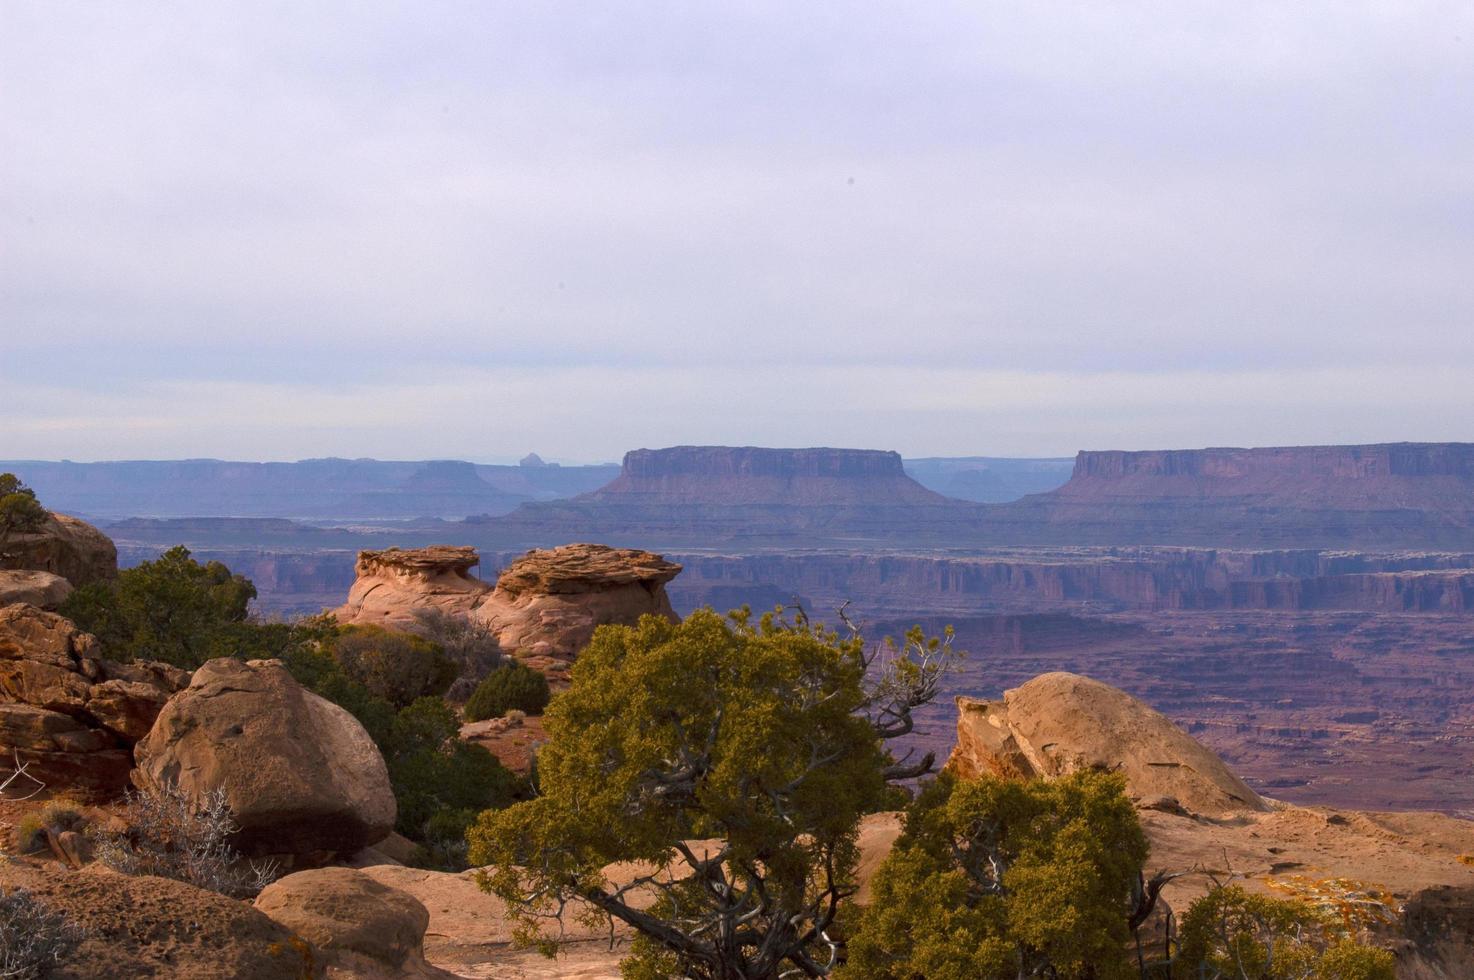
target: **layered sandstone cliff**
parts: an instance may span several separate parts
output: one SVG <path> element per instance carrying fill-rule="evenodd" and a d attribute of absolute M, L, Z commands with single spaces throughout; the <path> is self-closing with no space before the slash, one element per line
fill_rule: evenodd
<path fill-rule="evenodd" d="M 1079 453 L 1071 480 L 1055 491 L 987 510 L 984 535 L 994 540 L 1040 543 L 1186 544 L 1268 547 L 1329 547 L 1474 548 L 1474 443 L 1405 443 L 1376 445 Z"/>
<path fill-rule="evenodd" d="M 1199 548 L 1125 547 L 1009 550 L 963 557 L 908 554 L 859 554 L 835 553 L 726 555 L 678 554 L 688 572 L 671 590 L 682 609 L 709 603 L 725 609 L 746 603 L 756 607 L 797 600 L 820 610 L 848 600 L 873 614 L 913 610 L 1022 613 L 1046 610 L 1233 610 L 1439 612 L 1474 610 L 1474 554 L 1458 552 L 1354 553 L 1307 550 L 1253 551 Z"/>
<path fill-rule="evenodd" d="M 475 548 L 446 546 L 361 552 L 357 564 L 358 576 L 344 605 L 333 612 L 340 622 L 416 630 L 426 609 L 481 620 L 493 630 L 502 649 L 540 668 L 553 669 L 573 659 L 600 624 L 632 624 L 646 613 L 676 618 L 664 586 L 681 571 L 681 566 L 648 552 L 593 544 L 573 544 L 551 549 L 531 551 L 511 562 L 492 585 L 469 574 L 480 560 Z"/>
<path fill-rule="evenodd" d="M 791 540 L 793 535 L 855 535 L 877 539 L 967 516 L 975 505 L 946 498 L 923 487 L 905 473 L 900 456 L 893 452 L 823 448 L 803 449 L 686 446 L 626 453 L 620 475 L 605 487 L 569 500 L 525 505 L 512 515 L 488 523 L 489 531 L 534 539 L 541 535 L 592 536 L 623 542 L 685 542 L 692 546 L 708 546 L 719 541 L 772 542 Z"/>

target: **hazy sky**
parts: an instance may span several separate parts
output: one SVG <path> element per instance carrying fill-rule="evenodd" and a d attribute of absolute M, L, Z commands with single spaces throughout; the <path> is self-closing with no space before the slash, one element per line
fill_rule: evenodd
<path fill-rule="evenodd" d="M 690 443 L 865 446 L 931 454 L 1063 455 L 1080 449 L 1474 438 L 1474 7 L 1467 3 L 1244 2 L 863 4 L 666 2 L 118 3 L 0 0 L 0 458 L 314 457 L 318 456 L 615 459 L 627 448 Z"/>

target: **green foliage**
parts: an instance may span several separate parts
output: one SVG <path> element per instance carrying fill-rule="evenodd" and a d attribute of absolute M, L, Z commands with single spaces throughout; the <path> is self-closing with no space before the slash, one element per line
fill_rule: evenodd
<path fill-rule="evenodd" d="M 17 846 L 21 853 L 30 853 L 47 847 L 48 834 L 57 835 L 67 831 L 82 832 L 87 828 L 88 818 L 78 804 L 63 798 L 49 801 L 40 808 L 21 817 L 15 831 Z"/>
<path fill-rule="evenodd" d="M 60 609 L 63 615 L 100 640 L 108 656 L 119 661 L 158 660 L 191 670 L 213 657 L 234 655 L 231 639 L 238 636 L 256 592 L 252 583 L 219 562 L 197 563 L 184 546 L 176 546 L 156 559 L 122 571 L 113 582 L 88 584 L 74 591 Z"/>
<path fill-rule="evenodd" d="M 1120 775 L 1086 771 L 1055 781 L 1009 780 L 993 777 L 962 781 L 945 774 L 925 790 L 908 810 L 904 834 L 874 876 L 871 901 L 857 916 L 847 964 L 837 975 L 852 980 L 953 980 L 1051 976 L 1099 980 L 1137 975 L 1127 956 L 1135 889 L 1148 847 Z"/>
<path fill-rule="evenodd" d="M 520 781 L 484 748 L 460 741 L 456 736 L 459 724 L 451 708 L 439 697 L 425 697 L 399 712 L 393 719 L 389 738 L 383 748 L 398 806 L 397 830 L 409 838 L 425 843 L 438 857 L 437 863 L 464 866 L 466 830 L 480 811 L 508 806 L 522 789 Z"/>
<path fill-rule="evenodd" d="M 547 706 L 551 695 L 546 677 L 540 672 L 521 663 L 512 663 L 500 667 L 490 673 L 476 688 L 465 705 L 464 714 L 466 720 L 471 722 L 500 717 L 510 710 L 518 710 L 535 715 L 541 714 Z"/>
<path fill-rule="evenodd" d="M 814 976 L 835 951 L 829 937 L 840 899 L 853 887 L 859 817 L 890 802 L 889 757 L 882 747 L 881 728 L 901 723 L 935 686 L 895 688 L 905 696 L 879 705 L 865 676 L 871 661 L 858 634 L 840 636 L 801 617 L 791 623 L 772 613 L 754 625 L 744 610 L 725 619 L 706 608 L 676 624 L 648 615 L 635 626 L 601 626 L 572 668 L 572 687 L 551 702 L 544 721 L 548 739 L 538 758 L 539 797 L 502 811 L 484 813 L 469 833 L 471 862 L 492 866 L 481 885 L 505 899 L 520 924 L 518 939 L 551 947 L 537 931 L 539 915 L 557 914 L 563 901 L 577 897 L 632 924 L 642 934 L 625 966 L 626 976 L 768 977 L 792 968 Z M 654 867 L 658 902 L 638 909 L 601 874 L 603 866 L 620 861 L 647 862 Z M 923 642 L 914 651 L 935 666 L 942 648 Z M 718 843 L 695 853 L 683 841 L 714 838 Z"/>
<path fill-rule="evenodd" d="M 0 473 L 0 549 L 4 546 L 12 534 L 37 530 L 46 522 L 47 512 L 37 499 L 35 493 L 12 473 Z"/>
<path fill-rule="evenodd" d="M 331 644 L 331 653 L 346 676 L 361 685 L 372 695 L 388 702 L 396 708 L 404 708 L 423 696 L 442 696 L 458 675 L 458 666 L 445 656 L 436 644 L 417 636 L 372 625 L 341 627 Z"/>
<path fill-rule="evenodd" d="M 1182 975 L 1207 980 L 1393 980 L 1395 959 L 1390 952 L 1360 943 L 1342 933 L 1340 925 L 1304 901 L 1278 899 L 1250 893 L 1235 885 L 1218 887 L 1193 903 L 1183 917 L 1178 958 Z"/>

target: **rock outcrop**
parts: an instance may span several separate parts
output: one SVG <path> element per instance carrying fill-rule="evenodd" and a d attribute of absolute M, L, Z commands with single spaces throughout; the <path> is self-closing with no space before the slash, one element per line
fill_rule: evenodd
<path fill-rule="evenodd" d="M 97 528 L 78 518 L 63 514 L 51 513 L 42 527 L 32 532 L 14 533 L 6 540 L 3 568 L 24 569 L 48 572 L 66 579 L 75 587 L 115 577 L 117 573 L 117 551 L 111 539 Z"/>
<path fill-rule="evenodd" d="M 143 787 L 174 784 L 194 797 L 222 789 L 240 827 L 235 844 L 246 855 L 287 855 L 306 863 L 319 863 L 337 854 L 351 854 L 389 835 L 397 814 L 384 760 L 362 725 L 344 709 L 302 688 L 278 661 L 239 661 L 225 658 L 209 661 L 196 671 L 189 686 L 169 701 L 146 737 L 135 746 L 136 780 Z"/>
<path fill-rule="evenodd" d="M 118 664 L 98 657 L 95 638 L 76 629 L 69 620 L 30 605 L 18 604 L 0 607 L 0 757 L 29 763 L 28 774 L 46 783 L 50 789 L 96 799 L 112 797 L 126 788 L 132 763 L 131 748 L 150 728 L 168 698 L 188 683 L 189 673 L 160 663 Z"/>
<path fill-rule="evenodd" d="M 570 661 L 588 642 L 599 624 L 633 624 L 646 613 L 676 619 L 664 586 L 681 572 L 681 566 L 648 552 L 589 544 L 572 544 L 553 549 L 532 551 L 508 565 L 499 578 L 494 591 L 473 613 L 493 629 L 502 649 L 538 666 Z"/>
<path fill-rule="evenodd" d="M 429 609 L 437 609 L 449 613 L 467 615 L 479 605 L 492 590 L 492 586 L 470 574 L 480 561 L 476 548 L 442 545 L 415 549 L 391 549 L 360 552 L 355 567 L 356 577 L 345 604 L 333 611 L 339 622 L 347 624 L 378 625 L 399 629 L 414 628 L 417 613 Z"/>
<path fill-rule="evenodd" d="M 23 603 L 43 609 L 53 610 L 60 606 L 74 589 L 64 577 L 43 571 L 18 570 L 0 570 L 0 607 L 12 604 Z"/>
<path fill-rule="evenodd" d="M 99 977 L 125 978 L 146 977 L 198 980 L 298 980 L 316 975 L 313 954 L 306 942 L 247 903 L 172 880 L 155 877 L 131 877 L 92 867 L 79 871 L 38 870 L 19 863 L 0 862 L 0 890 L 23 889 L 83 930 L 81 942 L 45 973 L 49 980 L 94 980 Z"/>
<path fill-rule="evenodd" d="M 1294 806 L 1258 798 L 1214 755 L 1145 704 L 1114 688 L 1075 674 L 1043 674 L 994 703 L 959 698 L 958 741 L 948 765 L 964 777 L 981 772 L 1053 778 L 1085 765 L 1124 773 L 1151 845 L 1150 868 L 1193 872 L 1171 882 L 1162 894 L 1178 913 L 1211 886 L 1211 876 L 1232 876 L 1249 889 L 1335 906 L 1355 904 L 1374 934 L 1399 950 L 1399 976 L 1425 977 L 1463 975 L 1437 971 L 1448 963 L 1462 969 L 1474 900 L 1474 823 L 1428 812 L 1379 813 Z"/>
<path fill-rule="evenodd" d="M 358 978 L 452 976 L 428 967 L 423 958 L 424 935 L 431 917 L 422 902 L 403 891 L 387 886 L 360 871 L 341 866 L 303 871 L 289 875 L 267 886 L 253 902 L 255 908 L 310 943 L 316 949 L 323 964 Z"/>
<path fill-rule="evenodd" d="M 632 624 L 644 613 L 676 618 L 664 586 L 681 571 L 681 566 L 649 552 L 590 544 L 573 544 L 551 549 L 531 551 L 508 564 L 492 587 L 468 574 L 479 561 L 475 548 L 442 546 L 408 550 L 367 551 L 359 554 L 358 575 L 345 605 L 334 611 L 340 622 L 417 630 L 417 616 L 429 608 L 482 621 L 494 632 L 502 649 L 541 668 L 552 669 L 572 659 L 587 643 L 596 627 L 605 623 Z"/>
<path fill-rule="evenodd" d="M 988 772 L 1022 778 L 1062 776 L 1081 769 L 1113 769 L 1125 775 L 1132 798 L 1214 817 L 1271 810 L 1270 806 L 1233 773 L 1215 755 L 1175 726 L 1169 719 L 1119 689 L 1079 675 L 1058 672 L 1041 675 L 1021 687 L 1006 692 L 1001 702 L 958 697 L 957 744 L 947 765 L 965 778 Z"/>

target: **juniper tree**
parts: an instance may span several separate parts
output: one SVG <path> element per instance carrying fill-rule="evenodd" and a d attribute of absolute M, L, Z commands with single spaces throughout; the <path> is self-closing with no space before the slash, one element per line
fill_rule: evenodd
<path fill-rule="evenodd" d="M 544 718 L 548 739 L 539 756 L 540 797 L 482 817 L 468 835 L 473 863 L 487 865 L 481 885 L 505 899 L 519 922 L 518 939 L 554 946 L 543 928 L 568 914 L 626 923 L 639 933 L 624 973 L 631 977 L 681 976 L 725 980 L 828 975 L 842 946 L 835 930 L 839 907 L 854 892 L 858 825 L 863 814 L 897 805 L 896 782 L 932 770 L 935 757 L 893 759 L 884 743 L 913 730 L 913 710 L 935 698 L 942 673 L 955 661 L 950 634 L 931 639 L 914 629 L 902 643 L 868 646 L 856 629 L 831 630 L 798 615 L 767 614 L 754 624 L 744 609 L 725 618 L 704 608 L 677 625 L 648 615 L 635 626 L 603 626 L 573 665 L 571 689 L 554 698 Z M 637 862 L 642 871 L 623 883 L 612 882 L 601 870 L 614 862 Z"/>

